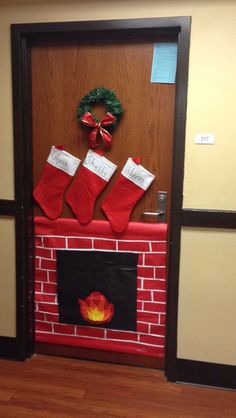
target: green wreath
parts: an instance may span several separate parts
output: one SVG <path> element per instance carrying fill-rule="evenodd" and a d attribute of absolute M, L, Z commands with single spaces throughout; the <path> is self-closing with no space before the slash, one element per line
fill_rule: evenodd
<path fill-rule="evenodd" d="M 115 117 L 115 120 L 113 124 L 112 123 L 113 127 L 117 126 L 121 118 L 122 114 L 124 110 L 121 104 L 113 91 L 101 86 L 96 88 L 92 90 L 83 97 L 78 107 L 77 112 L 77 118 L 80 123 L 82 117 L 86 111 L 87 112 L 91 113 L 96 122 L 100 122 L 99 121 L 96 116 L 92 111 L 92 106 L 98 103 L 103 103 L 107 111 Z"/>

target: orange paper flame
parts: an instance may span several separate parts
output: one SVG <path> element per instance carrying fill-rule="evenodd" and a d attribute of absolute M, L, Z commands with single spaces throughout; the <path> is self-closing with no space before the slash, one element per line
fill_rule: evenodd
<path fill-rule="evenodd" d="M 84 320 L 93 324 L 103 324 L 108 322 L 112 319 L 114 312 L 114 305 L 111 303 L 109 303 L 103 294 L 99 292 L 93 292 L 84 300 L 78 299 L 81 314 Z"/>

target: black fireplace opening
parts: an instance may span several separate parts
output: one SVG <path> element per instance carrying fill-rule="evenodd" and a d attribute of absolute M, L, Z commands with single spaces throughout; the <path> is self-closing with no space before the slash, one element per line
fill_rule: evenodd
<path fill-rule="evenodd" d="M 133 253 L 124 253 L 100 251 L 87 251 L 57 250 L 56 254 L 57 258 L 57 276 L 59 316 L 59 322 L 61 323 L 100 327 L 119 330 L 136 331 L 137 303 L 137 269 L 138 255 Z"/>

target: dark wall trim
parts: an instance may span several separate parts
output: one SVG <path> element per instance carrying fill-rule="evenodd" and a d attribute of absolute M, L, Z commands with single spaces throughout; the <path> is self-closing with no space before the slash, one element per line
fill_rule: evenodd
<path fill-rule="evenodd" d="M 188 76 L 189 49 L 190 45 L 190 33 L 191 21 L 189 18 L 181 28 L 181 32 L 179 32 L 178 59 L 176 82 L 176 91 L 174 133 L 172 175 L 171 217 L 170 221 L 168 270 L 167 274 L 168 280 L 167 307 L 167 321 L 166 344 L 166 375 L 169 381 L 175 381 L 176 362 L 177 352 L 177 329 L 178 307 L 179 271 L 180 247 L 180 239 L 182 222 L 181 215 L 183 199 L 184 160 L 185 152 L 185 132 L 186 122 L 187 100 Z"/>
<path fill-rule="evenodd" d="M 18 348 L 17 339 L 12 337 L 0 337 L 0 356 L 4 358 L 17 359 L 18 359 Z"/>
<path fill-rule="evenodd" d="M 182 359 L 177 359 L 177 369 L 176 380 L 179 382 L 192 383 L 200 385 L 219 387 L 223 388 L 232 389 L 236 389 L 236 366 L 232 366 L 228 365 L 212 363 Z"/>
<path fill-rule="evenodd" d="M 223 211 L 216 210 L 182 209 L 182 226 L 214 228 L 223 228 L 236 229 L 236 211 L 231 211 L 221 210 Z"/>
<path fill-rule="evenodd" d="M 30 49 L 25 38 L 24 34 L 17 30 L 12 30 L 11 34 L 12 50 L 12 73 L 13 95 L 13 111 L 14 153 L 15 185 L 15 194 L 16 216 L 15 220 L 16 240 L 16 293 L 17 337 L 19 357 L 18 358 L 23 360 L 33 354 L 34 335 L 33 322 L 33 300 L 34 296 L 33 287 L 33 225 L 32 221 L 33 217 L 32 196 L 32 152 L 31 129 L 31 78 Z"/>
<path fill-rule="evenodd" d="M 15 201 L 13 200 L 0 199 L 0 216 L 15 216 L 16 212 L 16 208 Z"/>
<path fill-rule="evenodd" d="M 81 40 L 80 36 L 85 33 L 87 38 L 89 33 L 94 32 L 97 34 L 99 32 L 112 32 L 116 31 L 133 33 L 136 29 L 135 35 L 139 32 L 145 30 L 152 30 L 160 32 L 177 33 L 181 30 L 184 30 L 191 20 L 191 17 L 174 16 L 176 17 L 135 18 L 131 19 L 96 20 L 94 21 L 55 22 L 37 23 L 28 23 L 12 24 L 12 30 L 21 34 L 24 38 L 37 39 L 48 39 L 52 40 L 57 39 L 64 39 L 68 36 L 72 35 L 73 39 L 75 39 L 75 34 Z"/>

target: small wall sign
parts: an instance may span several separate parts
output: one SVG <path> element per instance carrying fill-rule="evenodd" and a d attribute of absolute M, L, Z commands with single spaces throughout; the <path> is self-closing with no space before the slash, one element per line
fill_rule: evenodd
<path fill-rule="evenodd" d="M 198 144 L 206 145 L 210 144 L 211 145 L 215 143 L 215 134 L 211 133 L 202 133 L 200 134 L 196 134 L 195 137 L 195 143 Z"/>

